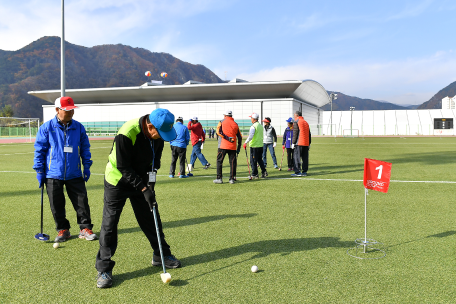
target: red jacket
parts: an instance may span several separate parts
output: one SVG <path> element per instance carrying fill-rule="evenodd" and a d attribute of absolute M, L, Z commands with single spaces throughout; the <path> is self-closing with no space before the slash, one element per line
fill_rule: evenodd
<path fill-rule="evenodd" d="M 219 124 L 217 127 L 217 133 L 221 136 L 221 140 L 220 149 L 233 150 L 240 150 L 242 138 L 238 125 L 232 117 L 226 116 Z M 228 139 L 232 138 L 232 142 Z M 237 148 L 236 145 L 236 139 L 237 141 Z"/>
<path fill-rule="evenodd" d="M 194 124 L 193 125 L 191 121 L 190 120 L 187 127 L 191 132 L 191 141 L 193 146 L 199 142 L 199 141 L 201 137 L 203 143 L 205 140 L 205 134 L 203 130 L 202 125 L 198 122 Z"/>

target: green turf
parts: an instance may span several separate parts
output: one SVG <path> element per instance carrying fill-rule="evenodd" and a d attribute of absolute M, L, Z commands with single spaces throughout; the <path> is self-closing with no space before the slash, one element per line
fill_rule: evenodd
<path fill-rule="evenodd" d="M 193 179 L 169 179 L 170 148 L 166 144 L 156 191 L 165 233 L 173 252 L 183 262 L 184 268 L 171 270 L 172 282 L 166 286 L 160 279 L 161 268 L 151 266 L 152 250 L 136 222 L 130 204 L 126 205 L 119 224 L 119 245 L 115 256 L 114 285 L 111 289 L 101 290 L 96 288 L 95 258 L 99 242 L 90 242 L 73 237 L 56 250 L 49 244 L 33 239 L 40 227 L 40 193 L 33 169 L 33 144 L 0 145 L 0 195 L 1 199 L 0 226 L 2 238 L 0 272 L 0 302 L 43 303 L 361 303 L 452 303 L 456 295 L 454 287 L 456 237 L 454 196 L 456 183 L 406 183 L 397 181 L 456 181 L 456 139 L 452 138 L 314 138 L 310 153 L 309 177 L 288 179 L 290 173 L 269 168 L 269 179 L 249 181 L 244 150 L 239 156 L 238 184 L 228 185 L 228 163 L 225 159 L 224 185 L 215 185 L 216 141 L 208 142 L 202 150 L 213 167 L 204 171 L 198 160 Z M 392 181 L 388 194 L 370 191 L 368 198 L 368 237 L 383 242 L 387 257 L 375 260 L 358 260 L 347 255 L 347 250 L 354 247 L 354 240 L 364 237 L 364 192 L 362 182 L 364 157 L 392 162 Z M 87 185 L 95 233 L 99 234 L 103 204 L 103 172 L 111 146 L 111 141 L 92 141 L 93 173 Z M 55 238 L 54 224 L 46 197 L 44 232 Z M 78 232 L 75 213 L 68 202 L 67 213 L 75 236 Z M 252 265 L 259 266 L 259 273 L 249 272 Z M 279 147 L 276 151 L 280 163 L 281 151 Z"/>

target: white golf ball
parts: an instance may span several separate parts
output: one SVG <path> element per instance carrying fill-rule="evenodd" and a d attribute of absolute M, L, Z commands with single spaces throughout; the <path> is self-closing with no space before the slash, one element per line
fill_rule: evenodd
<path fill-rule="evenodd" d="M 254 274 L 255 273 L 258 271 L 258 267 L 255 265 L 254 264 L 251 268 L 251 270 Z"/>
<path fill-rule="evenodd" d="M 60 247 L 60 243 L 57 242 L 53 244 L 53 248 L 54 248 L 56 249 Z"/>

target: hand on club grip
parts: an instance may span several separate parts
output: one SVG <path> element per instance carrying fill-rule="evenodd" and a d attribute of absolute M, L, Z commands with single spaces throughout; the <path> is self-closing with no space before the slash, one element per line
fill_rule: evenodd
<path fill-rule="evenodd" d="M 36 177 L 39 183 L 39 188 L 42 188 L 46 180 L 46 176 L 45 174 L 41 172 L 37 172 L 37 176 Z"/>
<path fill-rule="evenodd" d="M 152 212 L 152 207 L 156 207 L 157 205 L 156 199 L 155 196 L 155 191 L 152 191 L 148 186 L 143 192 L 143 194 L 151 209 Z"/>
<path fill-rule="evenodd" d="M 244 143 L 243 146 L 244 149 L 246 149 L 246 145 L 248 144 Z"/>

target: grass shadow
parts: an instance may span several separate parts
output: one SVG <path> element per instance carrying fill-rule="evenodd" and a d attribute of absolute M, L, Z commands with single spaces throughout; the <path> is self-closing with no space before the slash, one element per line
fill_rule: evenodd
<path fill-rule="evenodd" d="M 222 215 L 210 216 L 180 220 L 177 221 L 163 222 L 163 229 L 196 225 L 200 224 L 214 221 L 218 221 L 231 218 L 249 218 L 253 217 L 257 215 L 256 213 L 250 213 L 246 214 L 234 214 Z M 132 233 L 136 232 L 141 231 L 141 227 L 133 227 L 131 228 L 124 228 L 118 230 L 118 234 L 125 233 Z"/>

